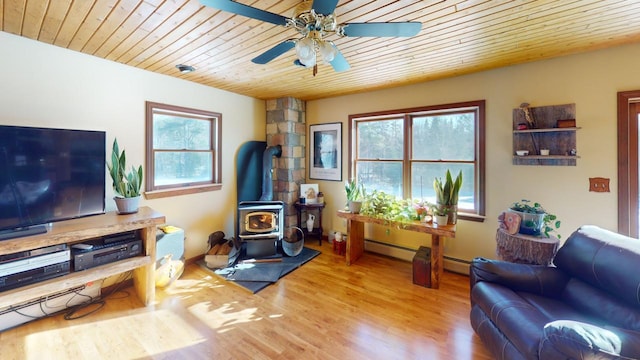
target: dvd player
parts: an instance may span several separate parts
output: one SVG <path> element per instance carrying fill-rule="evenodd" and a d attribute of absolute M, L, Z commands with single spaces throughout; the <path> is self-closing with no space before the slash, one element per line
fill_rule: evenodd
<path fill-rule="evenodd" d="M 59 244 L 45 247 L 8 254 L 0 255 L 0 268 L 3 263 L 38 256 L 65 250 L 67 249 L 67 244 Z"/>
<path fill-rule="evenodd" d="M 8 262 L 4 262 L 0 264 L 0 277 L 7 276 L 14 274 L 21 273 L 31 270 L 59 263 L 70 261 L 70 250 L 63 250 L 52 253 L 24 258 Z"/>
<path fill-rule="evenodd" d="M 65 275 L 70 273 L 70 260 L 53 264 L 52 264 L 5 276 L 0 276 L 0 291 L 4 291 L 50 279 L 56 277 Z"/>
<path fill-rule="evenodd" d="M 75 271 L 83 270 L 132 257 L 140 255 L 142 252 L 142 240 L 138 239 L 134 239 L 132 240 L 102 245 L 90 242 L 86 243 L 94 246 L 90 249 L 73 249 L 73 263 Z"/>

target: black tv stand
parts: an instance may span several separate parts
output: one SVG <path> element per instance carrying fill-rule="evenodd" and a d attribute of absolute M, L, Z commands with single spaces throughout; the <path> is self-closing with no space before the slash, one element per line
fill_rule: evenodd
<path fill-rule="evenodd" d="M 21 237 L 24 237 L 39 234 L 46 233 L 47 229 L 45 225 L 37 225 L 29 227 L 14 229 L 4 230 L 0 231 L 0 241 L 5 240 Z"/>

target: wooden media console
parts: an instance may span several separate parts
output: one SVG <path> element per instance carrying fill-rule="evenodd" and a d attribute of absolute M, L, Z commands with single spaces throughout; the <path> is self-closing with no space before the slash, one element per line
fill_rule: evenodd
<path fill-rule="evenodd" d="M 0 309 L 19 303 L 44 296 L 132 270 L 135 289 L 138 296 L 145 305 L 149 305 L 154 301 L 155 295 L 156 226 L 165 223 L 165 216 L 148 207 L 141 207 L 136 214 L 120 215 L 113 212 L 53 223 L 47 233 L 0 241 L 0 255 L 9 254 L 60 244 L 71 246 L 87 240 L 134 230 L 138 231 L 143 244 L 143 251 L 142 255 L 102 265 L 82 271 L 72 272 L 66 275 L 6 291 L 0 292 Z"/>

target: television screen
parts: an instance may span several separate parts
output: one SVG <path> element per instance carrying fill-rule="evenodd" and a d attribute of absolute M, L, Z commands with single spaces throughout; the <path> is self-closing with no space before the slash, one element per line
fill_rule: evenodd
<path fill-rule="evenodd" d="M 35 225 L 104 213 L 105 207 L 105 132 L 9 126 L 0 126 L 0 230 L 12 231 Z"/>

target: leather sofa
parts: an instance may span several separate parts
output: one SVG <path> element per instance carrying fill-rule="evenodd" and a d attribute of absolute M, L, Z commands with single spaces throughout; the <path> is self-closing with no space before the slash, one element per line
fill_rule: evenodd
<path fill-rule="evenodd" d="M 471 326 L 496 359 L 640 359 L 640 240 L 631 238 L 594 226 L 583 226 L 573 233 L 560 248 L 554 258 L 552 266 L 520 264 L 482 258 L 472 260 L 470 275 Z"/>

